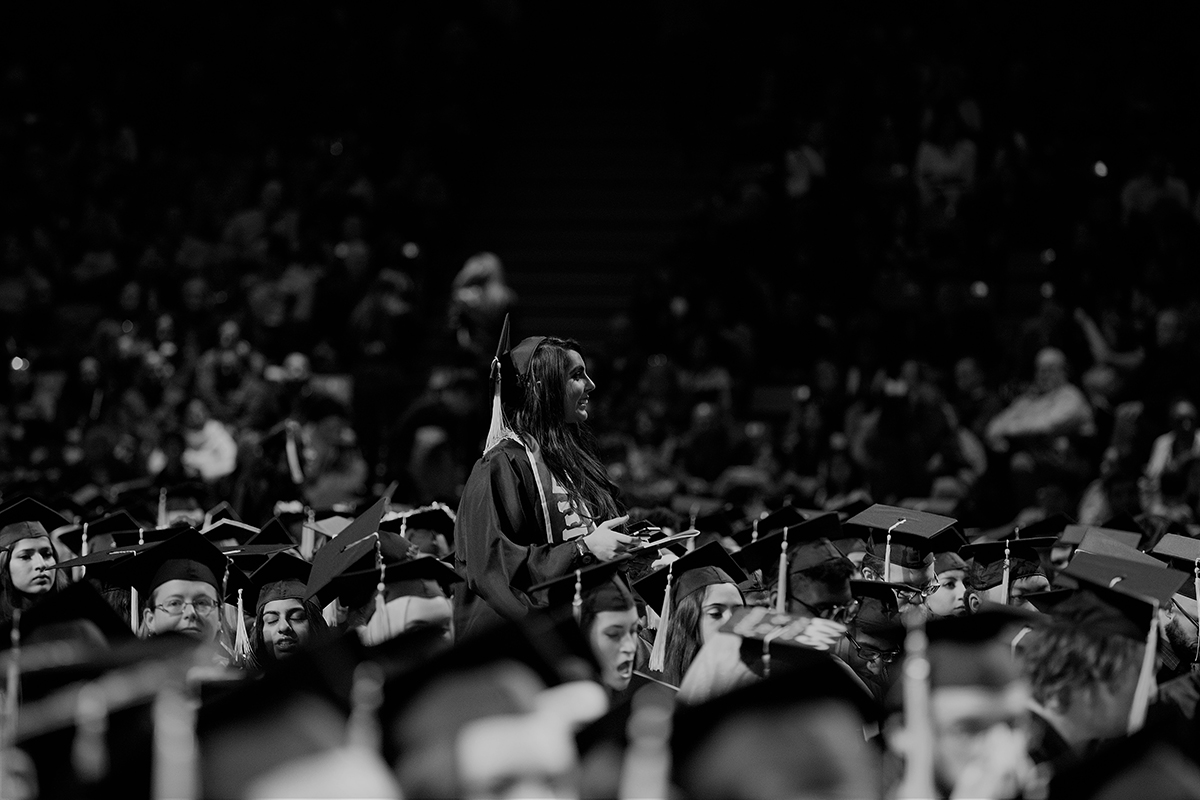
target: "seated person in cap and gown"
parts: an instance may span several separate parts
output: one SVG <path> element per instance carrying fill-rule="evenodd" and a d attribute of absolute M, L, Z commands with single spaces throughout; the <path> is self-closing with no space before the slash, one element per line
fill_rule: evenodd
<path fill-rule="evenodd" d="M 911 606 L 920 608 L 922 612 L 928 614 L 927 598 L 938 591 L 940 587 L 935 578 L 935 559 L 933 554 L 915 546 L 895 544 L 891 549 L 891 560 L 890 569 L 885 563 L 884 557 L 870 552 L 862 560 L 862 573 L 865 580 L 899 584 L 905 587 L 896 590 L 900 612 Z"/>
<path fill-rule="evenodd" d="M 670 610 L 665 628 L 655 634 L 664 637 L 665 644 L 658 644 L 663 662 L 661 672 L 662 680 L 674 688 L 679 685 L 698 652 L 730 618 L 734 610 L 746 604 L 739 585 L 747 579 L 742 570 L 718 542 L 711 542 L 684 555 L 635 583 L 634 588 L 662 620 L 669 570 L 671 578 Z M 649 665 L 653 671 L 656 663 Z"/>
<path fill-rule="evenodd" d="M 346 620 L 346 628 L 357 630 L 362 643 L 368 646 L 378 645 L 405 632 L 425 628 L 438 629 L 450 644 L 456 637 L 451 599 L 451 586 L 461 580 L 446 564 L 431 556 L 419 556 L 387 566 L 381 614 L 377 593 L 378 571 L 372 570 L 355 575 L 347 575 L 335 582 L 340 592 L 339 601 L 351 609 Z"/>
<path fill-rule="evenodd" d="M 1011 641 L 1024 624 L 1016 614 L 1003 607 L 990 606 L 975 616 L 931 620 L 927 625 L 928 707 L 905 708 L 904 678 L 891 687 L 887 704 L 892 713 L 884 723 L 884 736 L 890 751 L 904 761 L 905 779 L 920 778 L 932 786 L 937 798 L 982 797 L 997 799 L 1029 796 L 1024 793 L 1038 785 L 1033 763 L 1028 757 L 1024 723 L 1027 712 L 1028 690 L 1012 654 Z M 907 771 L 931 763 L 932 775 L 914 776 Z"/>
<path fill-rule="evenodd" d="M 54 546 L 48 533 L 41 523 L 34 521 L 23 521 L 9 524 L 0 529 L 0 623 L 11 621 L 16 611 L 29 609 L 38 601 L 59 590 L 66 577 L 53 568 L 56 562 Z"/>
<path fill-rule="evenodd" d="M 893 584 L 874 581 L 851 581 L 852 593 L 859 602 L 858 612 L 850 623 L 844 640 L 835 650 L 836 655 L 848 664 L 867 687 L 881 708 L 890 688 L 899 675 L 899 670 L 893 666 L 902 652 L 904 633 Z"/>
<path fill-rule="evenodd" d="M 961 616 L 968 613 L 967 602 L 968 589 L 966 582 L 968 565 L 956 552 L 936 553 L 934 564 L 934 571 L 938 586 L 937 590 L 926 598 L 925 603 L 931 618 Z"/>
<path fill-rule="evenodd" d="M 859 607 L 850 589 L 850 577 L 854 571 L 853 565 L 821 533 L 829 532 L 827 515 L 790 528 L 787 551 L 787 575 L 773 580 L 772 607 L 779 604 L 778 592 L 784 592 L 783 607 L 787 613 L 845 624 L 852 620 Z M 741 658 L 742 636 L 717 631 L 701 648 L 679 686 L 681 702 L 698 703 L 759 679 Z M 768 569 L 771 561 L 778 561 L 784 533 L 780 532 L 762 538 L 739 552 L 736 560 L 745 570 Z M 849 667 L 838 660 L 855 681 L 861 682 Z"/>
<path fill-rule="evenodd" d="M 293 656 L 301 648 L 319 642 L 328 635 L 328 627 L 319 606 L 310 599 L 306 600 L 306 583 L 312 565 L 286 553 L 280 553 L 272 557 L 250 577 L 257 590 L 254 626 L 251 633 L 251 650 L 254 663 L 263 668 Z"/>
<path fill-rule="evenodd" d="M 547 337 L 530 337 L 508 352 L 506 326 L 497 360 L 499 376 L 492 426 L 484 454 L 474 467 L 464 490 L 455 522 L 455 568 L 466 580 L 455 588 L 456 629 L 464 637 L 481 626 L 524 616 L 535 605 L 528 593 L 532 586 L 552 580 L 595 562 L 611 560 L 636 540 L 618 531 L 625 521 L 614 498 L 616 491 L 600 461 L 588 426 L 588 396 L 595 387 L 588 374 L 579 346 L 571 341 Z M 507 426 L 499 411 L 502 407 L 507 412 Z"/>

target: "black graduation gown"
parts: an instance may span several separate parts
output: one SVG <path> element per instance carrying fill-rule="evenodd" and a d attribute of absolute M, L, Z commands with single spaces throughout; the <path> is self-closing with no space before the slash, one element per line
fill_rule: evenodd
<path fill-rule="evenodd" d="M 587 565 L 572 542 L 563 542 L 561 529 L 547 532 L 546 515 L 530 458 L 521 443 L 507 438 L 488 452 L 475 464 L 465 486 L 455 522 L 455 568 L 465 580 L 455 586 L 454 600 L 456 636 L 461 638 L 504 619 L 520 619 L 539 604 L 527 592 L 534 585 L 567 575 L 573 569 Z"/>

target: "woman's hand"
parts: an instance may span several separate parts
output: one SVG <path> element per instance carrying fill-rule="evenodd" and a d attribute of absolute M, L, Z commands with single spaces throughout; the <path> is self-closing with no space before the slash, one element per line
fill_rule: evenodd
<path fill-rule="evenodd" d="M 624 524 L 628 519 L 628 514 L 602 522 L 593 532 L 583 537 L 583 541 L 588 550 L 601 561 L 611 561 L 623 553 L 625 549 L 636 544 L 638 540 L 634 537 L 621 533 L 616 529 Z"/>

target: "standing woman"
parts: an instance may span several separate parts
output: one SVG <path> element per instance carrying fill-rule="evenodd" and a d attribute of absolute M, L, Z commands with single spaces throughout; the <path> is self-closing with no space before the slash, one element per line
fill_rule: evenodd
<path fill-rule="evenodd" d="M 595 389 L 577 342 L 550 337 L 529 337 L 509 351 L 507 317 L 492 372 L 496 383 L 492 419 L 484 454 L 474 467 L 464 489 L 455 524 L 455 567 L 465 581 L 455 587 L 455 629 L 463 637 L 490 623 L 522 617 L 539 604 L 528 592 L 531 588 L 598 561 L 611 561 L 636 540 L 616 530 L 626 521 L 615 499 L 616 491 L 596 453 L 594 438 L 587 427 L 589 393 Z"/>

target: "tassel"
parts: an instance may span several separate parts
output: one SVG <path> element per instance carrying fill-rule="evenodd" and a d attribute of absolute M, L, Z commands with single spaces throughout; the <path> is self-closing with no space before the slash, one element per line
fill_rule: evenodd
<path fill-rule="evenodd" d="M 285 448 L 287 461 L 291 478 L 295 485 L 301 485 L 304 481 L 304 476 L 295 439 L 295 433 L 296 423 L 289 419 L 285 431 Z"/>
<path fill-rule="evenodd" d="M 757 518 L 752 521 L 751 544 L 757 543 L 758 539 L 758 533 L 759 519 Z"/>
<path fill-rule="evenodd" d="M 89 555 L 89 548 L 88 531 L 89 523 L 84 521 L 82 529 L 80 556 L 82 558 Z M 80 580 L 86 577 L 86 566 L 79 567 L 78 578 Z"/>
<path fill-rule="evenodd" d="M 572 612 L 576 623 L 580 623 L 582 614 L 582 590 L 581 569 L 575 569 L 575 578 L 574 595 L 572 603 Z"/>
<path fill-rule="evenodd" d="M 307 561 L 311 561 L 315 550 L 315 513 L 313 509 L 306 507 L 307 517 L 306 523 L 302 525 L 301 533 L 300 554 Z"/>
<path fill-rule="evenodd" d="M 390 639 L 392 635 L 390 628 L 390 623 L 387 618 L 385 593 L 386 589 L 385 579 L 386 567 L 383 561 L 382 551 L 380 539 L 377 535 L 375 544 L 377 564 L 379 571 L 379 581 L 376 586 L 375 603 L 375 615 L 380 621 L 385 640 Z"/>
<path fill-rule="evenodd" d="M 1156 662 L 1158 639 L 1157 633 L 1158 619 L 1158 601 L 1152 601 L 1153 607 L 1148 634 L 1145 643 L 1145 651 L 1131 706 L 1128 724 L 1128 734 L 1132 735 L 1141 729 L 1145 723 L 1150 697 L 1150 688 L 1154 678 L 1154 667 Z"/>
<path fill-rule="evenodd" d="M 776 604 L 775 613 L 787 613 L 788 578 L 787 567 L 788 527 L 784 526 L 780 552 L 777 582 Z"/>
<path fill-rule="evenodd" d="M 237 662 L 236 639 L 236 622 L 234 635 L 230 637 L 228 631 L 228 620 L 224 605 L 222 604 L 219 618 L 224 645 L 230 649 L 234 661 Z M 232 559 L 227 557 L 220 590 L 220 596 L 218 602 L 223 604 L 228 595 L 229 578 Z M 241 607 L 239 602 L 238 611 Z"/>
<path fill-rule="evenodd" d="M 1197 619 L 1200 620 L 1200 558 L 1196 562 L 1194 572 L 1194 585 L 1196 597 L 1197 613 Z M 1200 637 L 1197 638 L 1197 646 L 1195 662 L 1200 665 Z"/>
<path fill-rule="evenodd" d="M 337 601 L 335 600 L 325 606 L 322 612 L 322 616 L 330 628 L 336 628 L 340 622 L 338 618 L 338 608 Z"/>
<path fill-rule="evenodd" d="M 501 368 L 499 358 L 494 358 L 491 365 L 491 377 L 494 383 L 491 413 L 489 427 L 485 441 L 484 452 L 488 452 L 500 442 L 509 435 L 510 429 L 503 412 L 501 398 Z"/>
<path fill-rule="evenodd" d="M 108 730 L 108 705 L 104 690 L 95 683 L 88 683 L 81 688 L 77 696 L 75 714 L 75 735 L 72 745 L 71 762 L 76 774 L 83 784 L 96 784 L 105 778 L 109 769 L 109 762 L 106 741 Z"/>
<path fill-rule="evenodd" d="M 892 535 L 890 529 L 886 535 L 885 543 L 884 566 L 884 571 L 883 582 L 891 582 L 890 572 L 891 568 L 891 546 Z"/>
<path fill-rule="evenodd" d="M 1006 539 L 1005 544 L 1003 566 L 1001 588 L 1000 595 L 1004 604 L 1009 604 L 1010 571 L 1011 571 L 1010 548 L 1010 542 Z"/>
<path fill-rule="evenodd" d="M 131 629 L 136 636 L 140 626 L 139 611 L 140 600 L 137 588 L 131 586 L 130 593 L 130 623 Z M 160 519 L 165 513 L 165 489 L 160 494 L 160 510 L 159 508 Z M 138 533 L 138 545 L 144 544 L 144 529 L 139 526 Z"/>
<path fill-rule="evenodd" d="M 159 494 L 159 498 L 157 514 L 157 526 L 160 528 L 165 528 L 169 526 L 169 521 L 167 503 L 167 488 L 161 488 Z M 139 529 L 139 544 L 142 543 L 141 531 Z"/>
<path fill-rule="evenodd" d="M 233 654 L 236 662 L 241 665 L 245 665 L 250 662 L 251 648 L 245 621 L 243 594 L 243 589 L 239 587 L 237 597 L 237 613 L 235 638 Z"/>
<path fill-rule="evenodd" d="M 659 623 L 649 657 L 648 666 L 653 671 L 662 672 L 665 665 L 665 657 L 666 643 L 672 610 L 672 582 L 674 561 L 668 566 L 667 579 Z"/>

